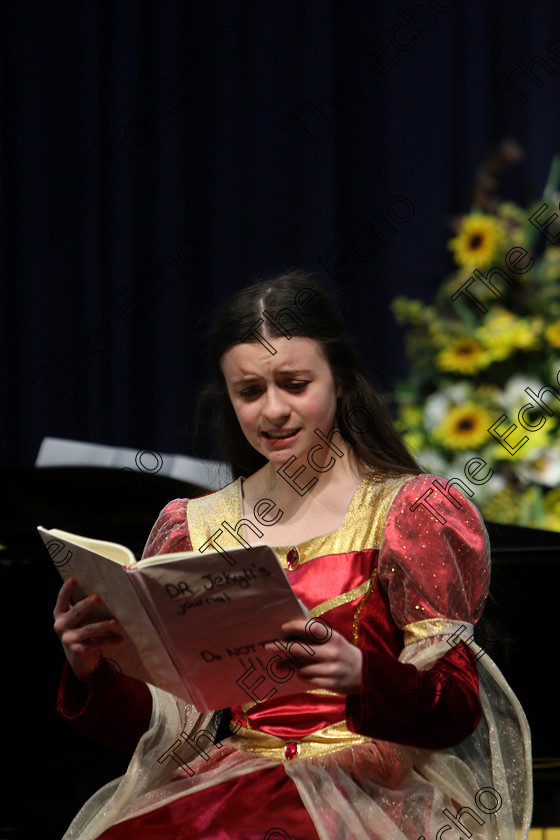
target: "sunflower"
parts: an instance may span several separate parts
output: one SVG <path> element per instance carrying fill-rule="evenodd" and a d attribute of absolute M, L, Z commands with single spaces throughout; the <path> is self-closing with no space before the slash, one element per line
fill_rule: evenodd
<path fill-rule="evenodd" d="M 494 256 L 505 243 L 506 239 L 504 228 L 494 216 L 478 213 L 474 213 L 462 219 L 457 235 L 449 241 L 448 246 L 454 253 L 455 262 L 460 266 L 468 266 L 482 268 L 490 266 Z"/>
<path fill-rule="evenodd" d="M 542 318 L 521 318 L 515 319 L 512 314 L 501 309 L 497 316 L 489 318 L 485 324 L 475 330 L 476 337 L 483 345 L 484 349 L 491 361 L 501 361 L 507 358 L 517 351 L 530 351 L 536 349 L 538 346 L 543 326 Z"/>
<path fill-rule="evenodd" d="M 488 411 L 472 402 L 468 402 L 463 405 L 451 408 L 442 422 L 433 432 L 434 437 L 444 446 L 453 450 L 477 449 L 481 445 L 488 442 L 488 428 L 492 425 L 494 418 Z"/>
<path fill-rule="evenodd" d="M 554 347 L 560 349 L 560 319 L 559 319 L 548 326 L 545 330 L 545 336 L 549 344 Z"/>
<path fill-rule="evenodd" d="M 490 356 L 484 349 L 480 342 L 470 338 L 463 338 L 455 341 L 437 355 L 436 360 L 436 365 L 441 371 L 461 374 L 466 375 L 471 375 L 486 367 L 490 364 L 491 360 Z"/>

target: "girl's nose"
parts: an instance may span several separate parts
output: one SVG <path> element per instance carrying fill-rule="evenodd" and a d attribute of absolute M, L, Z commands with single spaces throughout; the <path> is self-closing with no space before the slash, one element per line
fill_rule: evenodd
<path fill-rule="evenodd" d="M 263 415 L 271 422 L 277 423 L 282 419 L 289 417 L 291 410 L 285 394 L 279 389 L 271 389 L 267 391 L 263 411 Z"/>

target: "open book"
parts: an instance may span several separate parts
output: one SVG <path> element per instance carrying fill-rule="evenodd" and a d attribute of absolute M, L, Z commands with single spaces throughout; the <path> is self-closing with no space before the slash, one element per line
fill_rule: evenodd
<path fill-rule="evenodd" d="M 287 680 L 285 670 L 276 671 L 277 653 L 263 650 L 266 642 L 287 639 L 280 626 L 288 620 L 309 617 L 306 608 L 296 597 L 273 549 L 265 544 L 228 549 L 229 562 L 221 552 L 184 552 L 159 555 L 136 562 L 133 553 L 123 545 L 83 537 L 60 530 L 39 527 L 38 531 L 63 579 L 73 576 L 78 584 L 74 597 L 78 600 L 92 593 L 98 594 L 108 610 L 92 609 L 88 623 L 114 616 L 121 622 L 117 630 L 126 640 L 111 654 L 125 674 L 163 689 L 191 703 L 202 712 L 308 690 L 310 685 L 300 678 L 296 669 Z"/>

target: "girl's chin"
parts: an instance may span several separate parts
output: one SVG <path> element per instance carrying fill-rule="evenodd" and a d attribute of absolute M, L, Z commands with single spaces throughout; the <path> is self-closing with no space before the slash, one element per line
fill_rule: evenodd
<path fill-rule="evenodd" d="M 261 447 L 260 450 L 270 464 L 276 469 L 280 467 L 291 458 L 295 458 L 297 462 L 305 463 L 305 452 L 300 451 L 300 447 L 286 446 L 285 447 L 272 450 L 267 447 Z"/>
<path fill-rule="evenodd" d="M 273 449 L 266 447 L 260 449 L 262 453 L 271 463 L 281 465 L 291 457 L 294 456 L 298 459 L 299 446 L 297 450 L 292 446 L 285 446 L 281 448 Z"/>

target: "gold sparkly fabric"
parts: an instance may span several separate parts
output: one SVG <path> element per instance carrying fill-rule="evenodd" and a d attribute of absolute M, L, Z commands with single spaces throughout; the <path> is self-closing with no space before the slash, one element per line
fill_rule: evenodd
<path fill-rule="evenodd" d="M 448 619 L 428 619 L 407 625 L 403 628 L 405 645 L 409 645 L 421 640 L 434 636 L 448 634 L 456 622 L 452 622 Z"/>
<path fill-rule="evenodd" d="M 368 592 L 371 587 L 371 580 L 368 580 L 351 590 L 336 596 L 326 601 L 309 611 L 309 613 L 312 618 L 320 616 L 332 609 L 352 601 Z"/>
<path fill-rule="evenodd" d="M 199 550 L 210 539 L 214 536 L 219 547 L 239 547 L 242 543 L 235 540 L 228 530 L 223 527 L 223 522 L 227 522 L 237 532 L 238 523 L 242 519 L 240 479 L 237 479 L 218 492 L 190 500 L 187 509 L 188 526 L 193 550 Z"/>
<path fill-rule="evenodd" d="M 392 479 L 380 480 L 376 471 L 371 470 L 364 478 L 355 492 L 341 525 L 334 531 L 302 542 L 296 545 L 299 556 L 299 566 L 316 557 L 343 553 L 368 548 L 376 548 L 380 546 L 384 524 L 391 502 L 400 486 L 409 476 L 402 476 Z M 221 525 L 226 520 L 236 532 L 242 519 L 241 477 L 218 492 L 189 501 L 187 511 L 188 525 L 193 547 L 199 548 L 218 531 L 222 532 L 217 536 L 220 546 L 227 547 L 240 546 L 239 542 Z M 287 551 L 292 546 L 274 546 L 284 568 L 287 568 Z"/>
<path fill-rule="evenodd" d="M 311 758 L 356 745 L 372 742 L 370 738 L 349 731 L 343 723 L 337 723 L 316 731 L 300 740 L 288 742 L 274 737 L 267 733 L 248 729 L 241 727 L 231 738 L 233 745 L 260 756 L 278 761 L 289 761 L 284 752 L 287 743 L 298 743 L 297 758 L 292 760 L 298 760 L 304 758 Z"/>
<path fill-rule="evenodd" d="M 352 630 L 352 639 L 355 645 L 358 646 L 359 640 L 358 631 L 362 612 L 367 603 L 369 597 L 371 593 L 374 580 L 377 577 L 378 571 L 376 567 L 371 577 L 367 582 L 364 597 L 358 606 L 354 615 Z"/>

